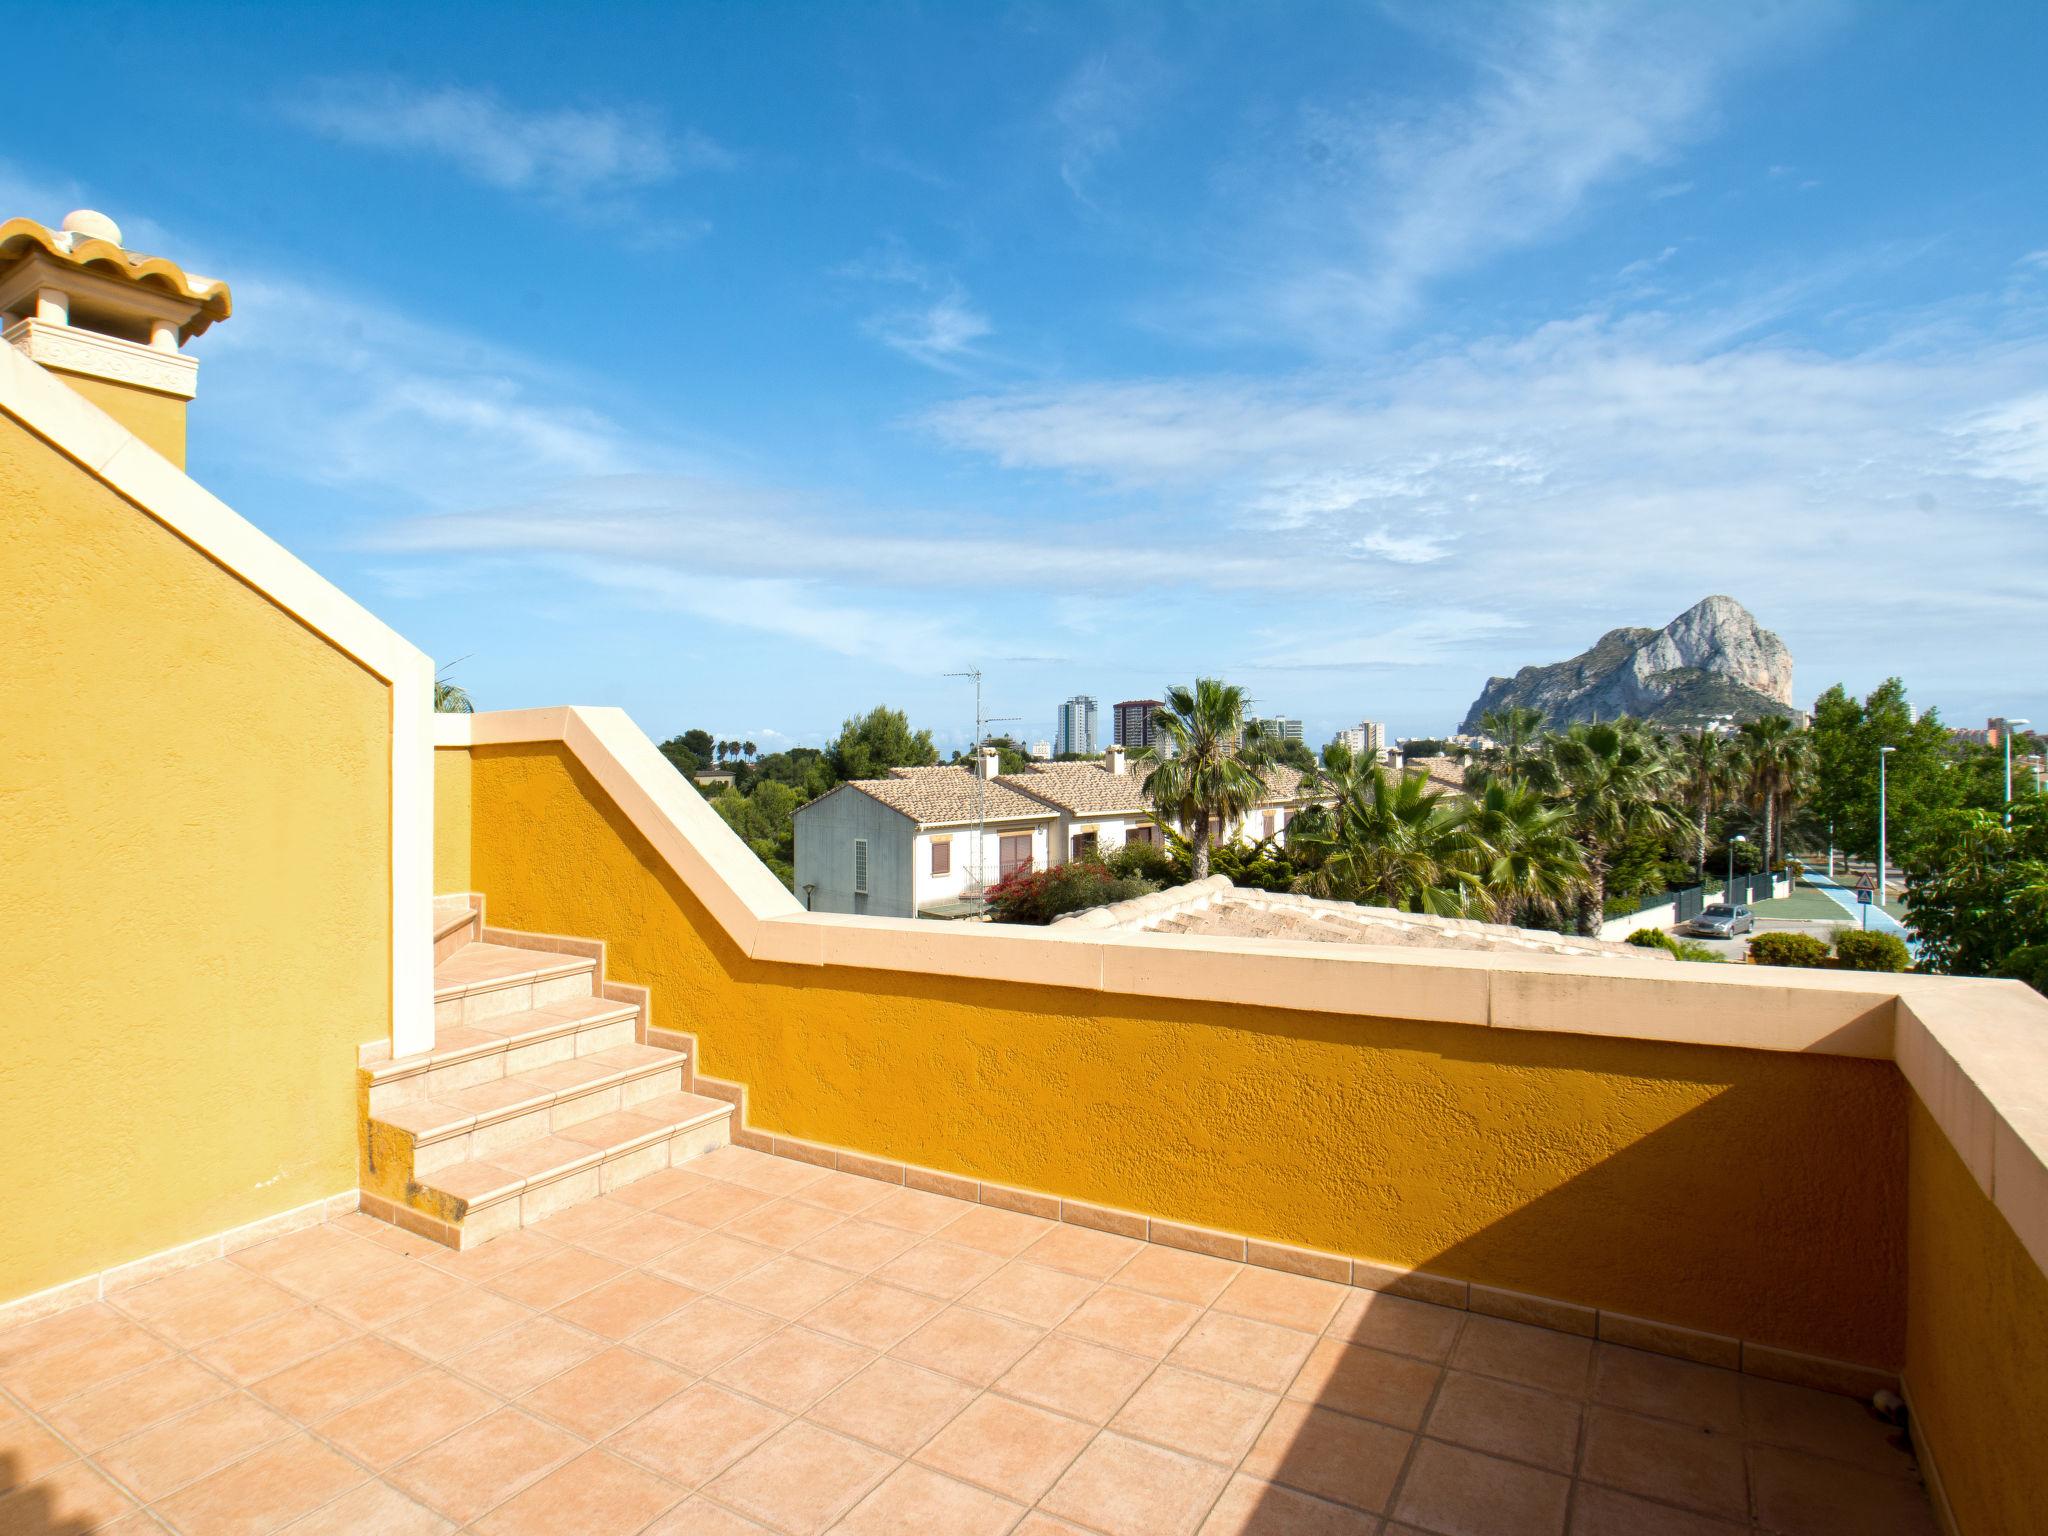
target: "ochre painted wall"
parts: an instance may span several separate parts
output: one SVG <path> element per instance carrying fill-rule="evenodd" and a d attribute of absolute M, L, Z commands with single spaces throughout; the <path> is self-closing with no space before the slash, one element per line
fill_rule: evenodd
<path fill-rule="evenodd" d="M 1156 1000 L 903 974 L 757 963 L 743 955 L 563 747 L 545 744 L 474 749 L 472 877 L 497 924 L 606 939 L 613 974 L 652 987 L 656 1024 L 697 1033 L 703 1071 L 748 1084 L 755 1123 L 765 1129 L 1059 1195 L 1433 1271 L 1853 1361 L 1895 1368 L 1904 1349 L 1904 1084 L 1890 1063 Z"/>
<path fill-rule="evenodd" d="M 101 379 L 51 370 L 55 376 L 115 419 L 176 466 L 184 468 L 186 455 L 187 402 L 181 398 Z"/>
<path fill-rule="evenodd" d="M 2039 1530 L 2048 1508 L 2048 1281 L 1924 1107 L 1913 1097 L 1909 1109 L 1908 1318 L 1905 1374 L 1916 1415 L 1915 1434 L 1929 1450 L 1962 1535 Z"/>
<path fill-rule="evenodd" d="M 462 893 L 472 890 L 470 852 L 471 787 L 469 751 L 443 748 L 435 750 L 435 798 L 434 893 Z"/>
<path fill-rule="evenodd" d="M 390 1030 L 389 691 L 386 684 L 2 414 L 0 420 L 0 729 L 0 929 L 7 959 L 6 1028 L 0 1035 L 0 1302 L 350 1189 L 355 1185 L 355 1047 Z"/>

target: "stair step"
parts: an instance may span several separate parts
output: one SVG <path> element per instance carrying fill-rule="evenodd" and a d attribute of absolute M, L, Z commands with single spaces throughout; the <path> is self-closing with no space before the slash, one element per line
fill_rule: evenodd
<path fill-rule="evenodd" d="M 465 944 L 435 966 L 435 1026 L 473 1026 L 492 1017 L 595 994 L 597 961 L 589 957 L 477 941 Z"/>
<path fill-rule="evenodd" d="M 372 1106 L 369 1136 L 373 1164 L 389 1160 L 417 1177 L 465 1160 L 496 1160 L 510 1149 L 682 1089 L 688 1056 L 666 1048 L 629 1044 L 610 1047 L 409 1102 Z"/>
<path fill-rule="evenodd" d="M 604 1114 L 491 1155 L 455 1163 L 414 1180 L 415 1207 L 459 1228 L 462 1246 L 544 1219 L 560 1210 L 727 1143 L 732 1106 L 722 1101 L 682 1091 L 652 1097 L 625 1110 Z"/>
<path fill-rule="evenodd" d="M 390 1060 L 365 1062 L 373 1115 L 396 1105 L 447 1096 L 459 1089 L 634 1042 L 637 1030 L 638 1005 L 588 996 L 481 1019 L 475 1025 L 439 1028 L 434 1051 Z"/>

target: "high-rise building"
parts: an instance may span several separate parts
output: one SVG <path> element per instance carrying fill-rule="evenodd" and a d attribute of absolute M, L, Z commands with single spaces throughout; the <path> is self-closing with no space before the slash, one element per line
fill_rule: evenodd
<path fill-rule="evenodd" d="M 1303 739 L 1304 732 L 1303 721 L 1294 718 L 1274 716 L 1262 718 L 1253 723 L 1260 725 L 1269 737 L 1278 740 L 1288 740 L 1299 741 Z"/>
<path fill-rule="evenodd" d="M 1030 755 L 1033 760 L 1040 761 L 1050 761 L 1053 756 L 1053 746 L 1050 740 L 1044 739 L 1038 739 L 1031 742 Z"/>
<path fill-rule="evenodd" d="M 1096 755 L 1098 704 L 1093 696 L 1077 695 L 1059 705 L 1055 745 L 1055 755 L 1072 753 L 1089 756 Z"/>
<path fill-rule="evenodd" d="M 1115 706 L 1114 723 L 1114 741 L 1132 751 L 1154 745 L 1156 733 L 1153 723 L 1153 711 L 1163 706 L 1163 701 L 1151 699 L 1121 701 Z"/>
<path fill-rule="evenodd" d="M 1383 753 L 1386 745 L 1385 725 L 1381 722 L 1363 721 L 1357 726 L 1343 729 L 1336 733 L 1335 740 L 1343 743 L 1355 758 Z"/>

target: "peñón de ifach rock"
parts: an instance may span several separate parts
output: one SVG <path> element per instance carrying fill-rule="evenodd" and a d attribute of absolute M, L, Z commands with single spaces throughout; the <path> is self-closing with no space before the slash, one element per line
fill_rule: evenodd
<path fill-rule="evenodd" d="M 1522 668 L 1513 678 L 1491 677 L 1460 728 L 1475 734 L 1485 713 L 1512 706 L 1539 708 L 1551 728 L 1627 715 L 1669 727 L 1691 727 L 1726 718 L 1739 722 L 1769 714 L 1792 715 L 1792 656 L 1780 637 L 1760 626 L 1744 605 L 1725 595 L 1705 598 L 1660 629 L 1626 628 L 1609 631 L 1590 649 L 1564 662 Z"/>

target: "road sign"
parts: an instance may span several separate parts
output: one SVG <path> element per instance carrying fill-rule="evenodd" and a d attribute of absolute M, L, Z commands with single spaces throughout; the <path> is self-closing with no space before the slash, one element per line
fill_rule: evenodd
<path fill-rule="evenodd" d="M 1856 896 L 1859 905 L 1871 905 L 1874 897 L 1874 890 L 1870 885 L 1858 886 Z"/>

